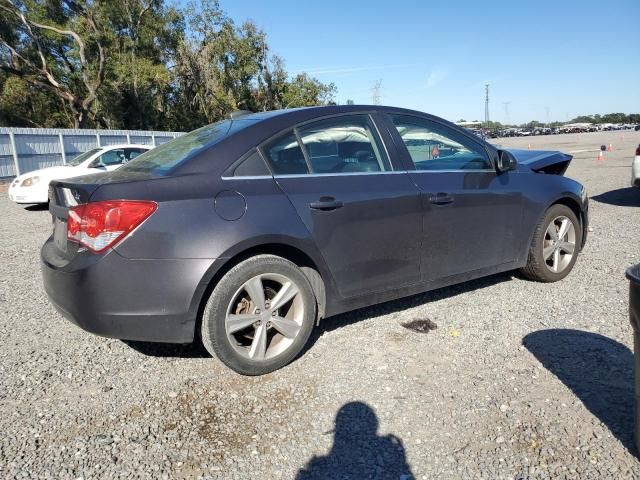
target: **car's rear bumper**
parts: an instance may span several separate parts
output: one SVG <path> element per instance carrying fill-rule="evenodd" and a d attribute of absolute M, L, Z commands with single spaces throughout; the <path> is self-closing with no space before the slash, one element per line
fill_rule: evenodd
<path fill-rule="evenodd" d="M 138 260 L 126 259 L 112 250 L 103 255 L 81 254 L 64 266 L 56 252 L 53 242 L 50 238 L 41 249 L 41 267 L 45 290 L 57 310 L 65 317 L 86 331 L 102 336 L 130 340 L 177 343 L 188 343 L 193 341 L 198 307 L 193 302 L 195 293 L 202 291 L 201 281 L 213 261 L 206 259 Z"/>

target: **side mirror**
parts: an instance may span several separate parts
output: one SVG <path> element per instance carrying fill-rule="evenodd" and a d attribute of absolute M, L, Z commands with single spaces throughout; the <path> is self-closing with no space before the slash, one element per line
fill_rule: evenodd
<path fill-rule="evenodd" d="M 500 173 L 509 171 L 517 169 L 517 162 L 514 156 L 509 152 L 505 150 L 498 150 L 498 156 L 496 162 L 496 170 Z"/>

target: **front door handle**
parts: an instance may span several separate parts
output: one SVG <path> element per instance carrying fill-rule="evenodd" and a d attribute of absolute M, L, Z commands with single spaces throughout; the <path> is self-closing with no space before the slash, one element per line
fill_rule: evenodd
<path fill-rule="evenodd" d="M 450 204 L 454 202 L 454 197 L 446 193 L 440 192 L 440 193 L 429 195 L 428 199 L 430 203 L 437 205 L 445 205 Z"/>
<path fill-rule="evenodd" d="M 319 201 L 311 202 L 309 205 L 310 208 L 315 210 L 328 211 L 334 210 L 343 207 L 343 202 L 335 199 L 334 197 L 326 196 L 322 196 Z"/>

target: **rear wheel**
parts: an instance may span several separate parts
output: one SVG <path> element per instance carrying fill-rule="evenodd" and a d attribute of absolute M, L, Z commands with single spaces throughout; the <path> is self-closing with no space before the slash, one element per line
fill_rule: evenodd
<path fill-rule="evenodd" d="M 553 282 L 563 279 L 572 270 L 578 255 L 582 240 L 582 232 L 580 224 L 575 214 L 568 206 L 557 204 L 548 209 L 544 217 L 537 225 L 529 251 L 527 265 L 520 271 L 527 277 L 533 280 L 544 282 Z"/>
<path fill-rule="evenodd" d="M 242 262 L 230 270 L 218 283 L 211 294 L 203 314 L 201 336 L 206 349 L 235 371 L 245 375 L 261 375 L 283 367 L 298 355 L 308 340 L 316 318 L 316 301 L 312 288 L 303 272 L 293 263 L 283 258 L 271 255 L 258 255 Z"/>

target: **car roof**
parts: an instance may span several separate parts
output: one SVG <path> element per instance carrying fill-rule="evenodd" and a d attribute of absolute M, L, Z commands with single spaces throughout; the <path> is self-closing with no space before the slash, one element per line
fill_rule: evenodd
<path fill-rule="evenodd" d="M 146 148 L 150 149 L 154 147 L 153 145 L 135 144 L 115 144 L 111 145 L 103 145 L 95 148 L 103 149 L 108 150 L 106 149 L 127 148 Z"/>
<path fill-rule="evenodd" d="M 429 115 L 423 112 L 403 108 L 379 105 L 359 104 L 352 104 L 350 105 L 332 105 L 303 107 L 274 110 L 262 112 L 250 113 L 237 117 L 238 119 L 259 121 L 276 117 L 295 116 L 303 116 L 311 118 L 318 116 L 367 111 L 386 111 L 410 113 L 424 115 Z"/>
<path fill-rule="evenodd" d="M 221 165 L 227 162 L 216 162 L 211 155 L 211 147 L 215 148 L 217 158 L 238 159 L 252 148 L 296 125 L 325 117 L 344 114 L 381 113 L 418 116 L 444 124 L 468 137 L 486 144 L 490 150 L 495 148 L 478 138 L 471 133 L 442 118 L 423 112 L 402 108 L 386 106 L 366 105 L 343 105 L 317 106 L 276 110 L 263 112 L 243 114 L 226 120 L 234 122 L 247 124 L 225 138 L 216 140 L 215 144 L 204 145 L 200 151 L 176 168 L 175 173 L 180 174 L 190 174 L 204 172 Z"/>

